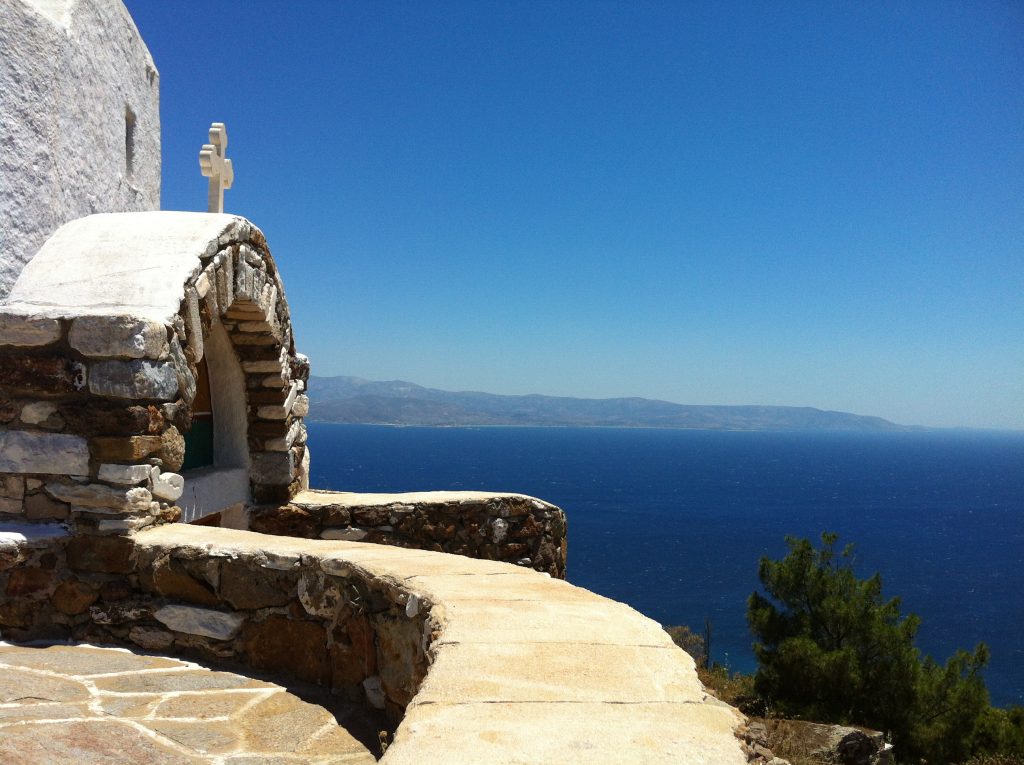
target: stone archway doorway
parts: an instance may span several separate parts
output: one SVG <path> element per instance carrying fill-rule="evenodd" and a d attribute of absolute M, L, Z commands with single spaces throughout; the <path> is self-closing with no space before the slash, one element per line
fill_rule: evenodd
<path fill-rule="evenodd" d="M 248 422 L 245 376 L 227 332 L 219 320 L 214 319 L 204 343 L 204 357 L 197 366 L 196 396 L 193 402 L 193 427 L 185 434 L 184 491 L 179 503 L 183 512 L 182 521 L 194 522 L 211 515 L 220 513 L 220 525 L 245 526 L 245 509 L 252 501 L 249 473 Z"/>

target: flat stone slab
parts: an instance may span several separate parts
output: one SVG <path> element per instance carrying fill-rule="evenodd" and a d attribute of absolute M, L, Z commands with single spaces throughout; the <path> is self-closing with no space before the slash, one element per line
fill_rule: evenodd
<path fill-rule="evenodd" d="M 0 643 L 0 765 L 39 765 L 58 762 L 79 765 L 136 765 L 141 762 L 174 765 L 231 765 L 284 763 L 353 764 L 366 765 L 377 761 L 368 748 L 338 723 L 335 715 L 325 707 L 300 698 L 298 685 L 287 689 L 273 683 L 229 672 L 212 671 L 195 663 L 121 649 L 79 645 L 24 646 Z M 307 688 L 302 696 L 321 694 L 321 689 Z M 361 710 L 344 710 L 358 717 Z"/>
<path fill-rule="evenodd" d="M 415 698 L 417 703 L 579 702 L 635 703 L 656 702 L 703 703 L 705 695 L 699 684 L 693 682 L 694 669 L 689 663 L 679 661 L 678 649 L 579 643 L 570 650 L 560 643 L 495 643 L 446 644 L 437 648 L 434 663 Z M 519 671 L 509 674 L 508 666 L 514 666 Z"/>
<path fill-rule="evenodd" d="M 627 705 L 603 703 L 520 703 L 414 704 L 409 707 L 386 761 L 389 765 L 421 765 L 426 762 L 453 765 L 560 763 L 577 763 L 588 765 L 645 765 L 649 763 L 672 763 L 676 765 L 746 765 L 746 757 L 741 754 L 732 733 L 740 714 L 729 707 L 692 703 L 644 703 Z"/>
<path fill-rule="evenodd" d="M 537 503 L 539 509 L 553 507 L 548 503 L 528 495 L 506 492 L 459 491 L 435 491 L 392 493 L 363 493 L 316 490 L 305 490 L 297 494 L 290 502 L 297 504 L 317 504 L 350 507 L 459 503 L 479 503 L 494 499 L 509 498 L 527 499 Z"/>

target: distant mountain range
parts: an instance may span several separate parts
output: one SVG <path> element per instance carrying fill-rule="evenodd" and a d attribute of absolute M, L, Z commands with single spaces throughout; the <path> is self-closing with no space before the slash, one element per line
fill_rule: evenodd
<path fill-rule="evenodd" d="M 682 405 L 665 401 L 637 398 L 591 399 L 537 395 L 501 395 L 478 392 L 453 392 L 427 388 L 406 381 L 372 381 L 348 376 L 312 377 L 309 382 L 310 409 L 308 420 L 317 422 L 441 426 L 576 426 L 645 427 L 734 430 L 846 430 L 869 431 L 911 429 L 880 418 L 806 407 Z"/>

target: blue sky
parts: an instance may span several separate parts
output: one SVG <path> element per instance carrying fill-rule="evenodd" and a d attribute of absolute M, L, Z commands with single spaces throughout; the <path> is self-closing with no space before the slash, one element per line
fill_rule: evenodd
<path fill-rule="evenodd" d="M 603 397 L 636 395 L 689 403 L 805 405 L 877 415 L 907 424 L 1024 428 L 1024 6 L 1016 2 L 402 2 L 127 2 L 161 73 L 164 209 L 204 209 L 206 192 L 196 159 L 210 121 L 226 121 L 236 180 L 225 210 L 247 216 L 263 229 L 285 278 L 299 348 L 312 358 L 315 373 L 407 380 L 440 388 Z"/>

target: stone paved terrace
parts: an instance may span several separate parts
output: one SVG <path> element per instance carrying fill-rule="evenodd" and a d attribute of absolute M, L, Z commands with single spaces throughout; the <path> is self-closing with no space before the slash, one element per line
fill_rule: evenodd
<path fill-rule="evenodd" d="M 244 675 L 210 669 L 177 659 L 142 654 L 124 649 L 87 646 L 15 646 L 0 643 L 0 765 L 42 765 L 47 762 L 74 765 L 136 765 L 143 762 L 171 765 L 224 765 L 312 763 L 319 765 L 365 765 L 377 760 L 325 707 L 306 701 L 283 687 Z M 374 725 L 363 709 L 332 705 L 332 711 L 365 739 L 375 737 Z M 321 689 L 305 688 L 302 696 L 322 697 Z"/>

